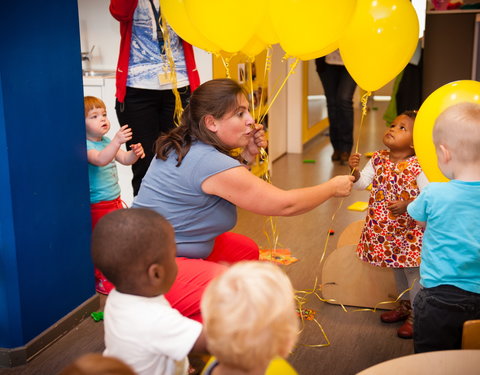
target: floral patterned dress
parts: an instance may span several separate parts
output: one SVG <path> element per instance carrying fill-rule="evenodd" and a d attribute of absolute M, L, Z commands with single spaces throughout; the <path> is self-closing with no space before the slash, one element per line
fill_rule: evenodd
<path fill-rule="evenodd" d="M 374 153 L 371 160 L 375 173 L 372 183 L 372 188 L 365 223 L 357 249 L 359 258 L 376 266 L 397 268 L 410 267 L 419 267 L 421 259 L 420 254 L 422 237 L 424 229 L 406 212 L 396 217 L 388 210 L 387 206 L 390 201 L 415 199 L 420 193 L 417 183 L 417 177 L 422 171 L 416 156 L 412 156 L 406 160 L 396 163 L 390 162 L 388 150 L 383 150 Z"/>

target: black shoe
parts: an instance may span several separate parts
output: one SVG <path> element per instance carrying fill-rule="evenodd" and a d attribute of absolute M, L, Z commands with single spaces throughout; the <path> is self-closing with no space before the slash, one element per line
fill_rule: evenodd
<path fill-rule="evenodd" d="M 331 157 L 332 162 L 333 161 L 339 161 L 340 159 L 340 152 L 336 150 L 335 149 Z"/>
<path fill-rule="evenodd" d="M 346 165 L 348 162 L 350 155 L 350 153 L 348 152 L 342 152 L 339 158 L 341 166 L 342 165 Z"/>

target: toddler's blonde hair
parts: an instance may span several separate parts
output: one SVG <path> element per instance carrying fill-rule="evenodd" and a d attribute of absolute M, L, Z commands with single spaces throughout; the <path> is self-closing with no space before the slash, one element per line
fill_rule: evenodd
<path fill-rule="evenodd" d="M 96 97 L 92 96 L 85 96 L 84 99 L 84 106 L 85 118 L 86 118 L 88 114 L 92 109 L 99 108 L 106 109 L 105 103 L 100 99 Z"/>
<path fill-rule="evenodd" d="M 215 355 L 220 363 L 245 371 L 249 371 L 262 365 L 266 365 L 276 356 L 286 357 L 291 350 L 297 339 L 299 326 L 299 321 L 295 309 L 294 292 L 288 276 L 277 266 L 266 262 L 249 261 L 238 263 L 229 268 L 225 273 L 212 281 L 206 289 L 201 302 L 202 315 L 207 339 L 207 346 L 210 352 Z"/>
<path fill-rule="evenodd" d="M 464 102 L 450 106 L 441 113 L 436 120 L 433 130 L 433 140 L 436 146 L 440 144 L 447 145 L 451 151 L 457 157 L 459 161 L 469 163 L 478 161 L 480 157 L 480 104 L 476 103 Z"/>

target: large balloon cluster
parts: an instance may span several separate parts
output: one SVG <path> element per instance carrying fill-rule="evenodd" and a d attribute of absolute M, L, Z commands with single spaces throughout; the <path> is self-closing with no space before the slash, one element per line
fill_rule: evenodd
<path fill-rule="evenodd" d="M 366 91 L 375 91 L 386 84 L 402 71 L 414 53 L 418 40 L 418 19 L 410 0 L 242 0 L 160 0 L 161 9 L 167 21 L 177 34 L 192 45 L 213 53 L 241 53 L 253 58 L 269 46 L 278 43 L 288 56 L 304 60 L 308 60 L 324 56 L 338 48 L 347 69 L 359 86 Z"/>

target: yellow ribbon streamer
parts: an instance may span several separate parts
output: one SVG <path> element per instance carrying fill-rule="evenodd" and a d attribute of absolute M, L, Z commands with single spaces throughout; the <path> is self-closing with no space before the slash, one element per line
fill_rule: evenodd
<path fill-rule="evenodd" d="M 281 90 L 282 90 L 286 83 L 289 77 L 293 74 L 296 67 L 299 61 L 301 61 L 297 57 L 294 62 L 291 64 L 290 69 L 288 73 L 283 82 L 277 91 L 267 107 L 266 111 L 265 112 L 260 119 L 260 123 L 262 122 L 268 112 L 278 96 Z"/>
<path fill-rule="evenodd" d="M 230 61 L 233 56 L 225 57 L 220 53 L 216 53 L 215 56 L 220 58 L 225 68 L 226 74 L 226 78 L 231 78 L 230 69 Z"/>
<path fill-rule="evenodd" d="M 183 106 L 177 85 L 177 76 L 176 71 L 175 64 L 171 47 L 171 42 L 169 29 L 164 14 L 162 13 L 159 20 L 162 26 L 162 30 L 164 38 L 164 46 L 165 54 L 167 59 L 168 67 L 164 66 L 164 73 L 171 78 L 170 79 L 172 86 L 172 90 L 175 97 L 174 118 L 174 122 L 176 126 L 180 126 L 180 121 L 183 110 Z M 168 69 L 170 72 L 169 74 Z"/>

